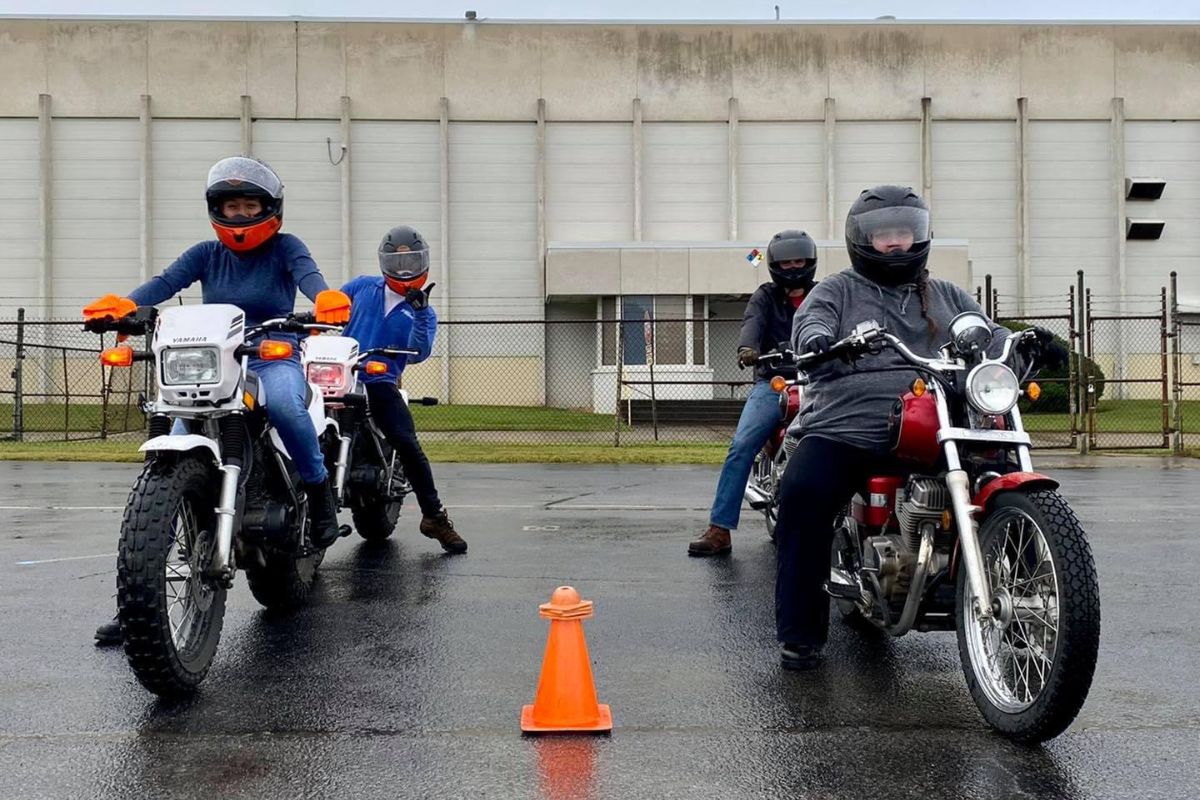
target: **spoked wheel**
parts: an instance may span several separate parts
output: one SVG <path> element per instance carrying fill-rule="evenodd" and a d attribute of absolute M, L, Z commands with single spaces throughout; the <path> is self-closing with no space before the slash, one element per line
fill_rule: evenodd
<path fill-rule="evenodd" d="M 774 472 L 775 466 L 772 460 L 766 457 L 765 453 L 760 450 L 755 457 L 751 473 L 751 482 L 765 493 L 774 498 L 777 492 L 777 481 Z M 774 501 L 760 511 L 764 516 L 769 539 L 774 543 L 776 539 L 776 530 L 778 519 L 778 504 Z"/>
<path fill-rule="evenodd" d="M 384 456 L 391 462 L 391 477 L 386 498 L 369 494 L 355 500 L 352 506 L 352 515 L 355 529 L 363 539 L 374 542 L 386 540 L 394 531 L 403 503 L 403 497 L 411 491 L 411 487 L 397 458 L 391 447 L 385 443 L 383 447 Z"/>
<path fill-rule="evenodd" d="M 226 589 L 205 574 L 215 543 L 216 518 L 210 467 L 196 458 L 150 462 L 138 479 L 124 517 L 118 559 L 118 613 L 124 633 L 126 653 L 137 679 L 150 691 L 165 696 L 190 692 L 204 679 L 215 654 L 223 622 Z"/>
<path fill-rule="evenodd" d="M 1099 641 L 1099 591 L 1091 549 L 1074 513 L 1055 491 L 1002 494 L 980 528 L 980 546 L 994 599 L 988 616 L 981 614 L 963 570 L 959 573 L 958 634 L 960 654 L 969 690 L 987 722 L 1000 732 L 1023 741 L 1042 741 L 1058 735 L 1070 725 L 1085 701 L 1094 671 Z"/>

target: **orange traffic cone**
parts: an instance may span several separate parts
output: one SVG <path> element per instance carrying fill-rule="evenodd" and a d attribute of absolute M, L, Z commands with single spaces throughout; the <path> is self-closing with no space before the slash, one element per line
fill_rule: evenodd
<path fill-rule="evenodd" d="M 598 703 L 581 621 L 592 616 L 592 601 L 581 601 L 578 591 L 568 586 L 560 586 L 554 591 L 550 602 L 539 606 L 539 615 L 550 620 L 550 628 L 535 700 L 532 705 L 525 705 L 522 710 L 521 729 L 526 733 L 581 732 L 611 732 L 612 726 L 610 706 Z"/>

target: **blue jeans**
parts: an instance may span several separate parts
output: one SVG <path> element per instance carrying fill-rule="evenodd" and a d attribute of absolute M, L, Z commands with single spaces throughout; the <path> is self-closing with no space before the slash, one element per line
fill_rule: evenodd
<path fill-rule="evenodd" d="M 782 420 L 778 393 L 772 391 L 768 382 L 760 381 L 754 384 L 742 411 L 739 422 L 719 478 L 714 501 L 710 513 L 710 524 L 731 530 L 737 529 L 746 486 L 755 456 Z"/>
<path fill-rule="evenodd" d="M 258 375 L 265 394 L 268 419 L 277 431 L 303 482 L 311 485 L 327 480 L 327 472 L 317 436 L 305 403 L 306 380 L 298 359 L 267 361 L 251 358 L 248 367 Z M 172 429 L 172 434 L 187 433 L 186 427 L 177 419 Z"/>

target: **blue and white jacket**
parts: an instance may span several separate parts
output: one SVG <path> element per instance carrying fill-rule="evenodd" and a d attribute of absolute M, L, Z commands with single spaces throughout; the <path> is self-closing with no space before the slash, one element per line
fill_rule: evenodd
<path fill-rule="evenodd" d="M 351 298 L 351 318 L 343 334 L 357 340 L 361 350 L 383 347 L 416 350 L 419 355 L 372 359 L 388 362 L 388 373 L 376 375 L 359 374 L 364 383 L 396 383 L 408 363 L 419 363 L 429 357 L 434 343 L 437 325 L 436 313 L 430 305 L 415 311 L 407 301 L 402 300 L 386 314 L 386 286 L 383 276 L 360 276 L 350 281 L 341 288 Z"/>

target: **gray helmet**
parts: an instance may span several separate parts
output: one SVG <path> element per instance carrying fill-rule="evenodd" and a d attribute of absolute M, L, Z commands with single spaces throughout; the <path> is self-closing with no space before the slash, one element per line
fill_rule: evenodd
<path fill-rule="evenodd" d="M 426 281 L 430 264 L 430 254 L 429 245 L 420 233 L 410 226 L 403 225 L 392 228 L 384 237 L 379 246 L 378 255 L 381 272 L 391 288 L 402 293 L 414 288 L 420 288 Z"/>

